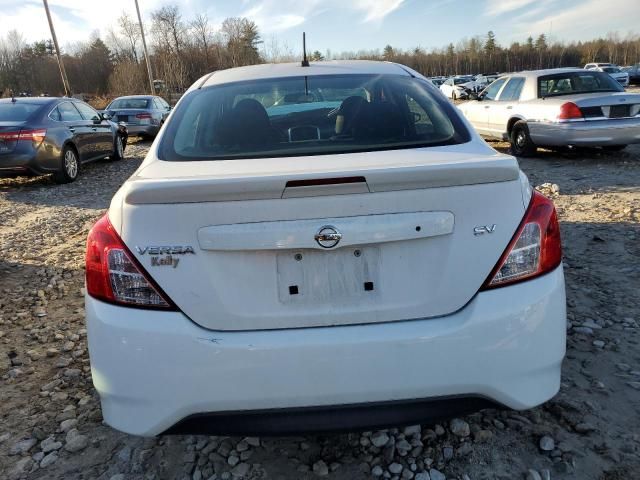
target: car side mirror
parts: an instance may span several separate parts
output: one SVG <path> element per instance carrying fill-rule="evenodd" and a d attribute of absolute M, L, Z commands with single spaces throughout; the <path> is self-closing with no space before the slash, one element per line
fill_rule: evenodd
<path fill-rule="evenodd" d="M 112 116 L 108 113 L 104 112 L 106 113 L 101 113 L 101 120 L 111 120 L 112 118 Z"/>

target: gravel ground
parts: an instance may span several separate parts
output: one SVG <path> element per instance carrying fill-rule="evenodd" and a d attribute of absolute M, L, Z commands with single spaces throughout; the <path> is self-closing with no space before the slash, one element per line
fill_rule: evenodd
<path fill-rule="evenodd" d="M 567 157 L 544 151 L 538 157 L 520 161 L 534 185 L 555 199 L 562 223 L 569 313 L 568 348 L 560 393 L 546 405 L 526 412 L 487 411 L 441 424 L 342 435 L 287 438 L 242 438 L 181 436 L 147 439 L 128 436 L 103 425 L 98 398 L 92 387 L 83 316 L 83 261 L 85 236 L 92 223 L 104 212 L 113 193 L 141 162 L 149 144 L 131 144 L 124 162 L 99 162 L 85 167 L 77 183 L 57 187 L 47 178 L 0 179 L 0 479 L 42 479 L 311 479 L 320 476 L 339 480 L 372 478 L 430 480 L 529 479 L 631 480 L 640 478 L 640 352 L 638 345 L 640 286 L 640 146 L 615 155 L 584 151 Z M 508 146 L 495 142 L 494 147 L 505 152 Z"/>

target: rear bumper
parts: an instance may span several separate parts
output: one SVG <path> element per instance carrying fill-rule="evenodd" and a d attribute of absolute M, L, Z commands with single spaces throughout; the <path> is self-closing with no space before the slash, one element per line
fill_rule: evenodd
<path fill-rule="evenodd" d="M 554 123 L 532 122 L 528 124 L 531 138 L 536 145 L 543 146 L 599 146 L 624 145 L 640 143 L 640 118 L 626 119 L 589 120 L 584 122 Z"/>
<path fill-rule="evenodd" d="M 156 125 L 140 125 L 126 124 L 127 131 L 129 136 L 145 135 L 150 136 L 156 136 L 159 131 L 160 127 Z"/>
<path fill-rule="evenodd" d="M 225 424 L 215 419 L 256 415 L 265 411 L 276 414 L 270 430 L 288 432 L 292 422 L 276 421 L 305 408 L 308 412 L 352 410 L 368 405 L 375 411 L 381 403 L 421 399 L 441 401 L 435 412 L 441 415 L 448 404 L 454 414 L 460 405 L 443 397 L 481 398 L 514 409 L 527 409 L 549 400 L 559 389 L 561 364 L 565 351 L 566 312 L 562 267 L 542 277 L 509 287 L 479 293 L 464 309 L 447 317 L 382 324 L 272 331 L 218 332 L 202 329 L 178 312 L 154 312 L 114 306 L 86 297 L 86 315 L 93 381 L 101 397 L 104 420 L 114 428 L 137 435 L 157 435 L 191 416 L 203 414 L 223 431 Z M 393 422 L 411 423 L 412 417 L 390 418 L 383 412 L 367 420 L 357 416 L 335 427 L 348 428 Z M 420 420 L 432 416 L 422 409 L 411 409 Z M 324 416 L 326 430 L 337 416 Z M 176 426 L 175 431 L 195 430 L 198 420 L 187 429 Z"/>
<path fill-rule="evenodd" d="M 52 171 L 42 164 L 51 162 L 42 162 L 40 158 L 44 156 L 38 152 L 34 151 L 33 152 L 23 153 L 16 152 L 9 154 L 4 154 L 0 155 L 0 176 L 8 176 L 23 175 L 28 173 L 35 174 L 46 174 Z"/>

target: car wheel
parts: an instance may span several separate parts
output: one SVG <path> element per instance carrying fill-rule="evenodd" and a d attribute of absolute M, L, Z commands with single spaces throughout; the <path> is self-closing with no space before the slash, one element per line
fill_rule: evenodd
<path fill-rule="evenodd" d="M 111 157 L 112 160 L 121 160 L 125 157 L 124 156 L 125 143 L 122 135 L 117 134 L 114 143 L 114 152 L 112 156 Z"/>
<path fill-rule="evenodd" d="M 533 142 L 530 137 L 527 124 L 523 121 L 517 121 L 512 129 L 510 137 L 511 149 L 512 153 L 517 156 L 530 156 L 535 154 L 537 149 L 536 145 Z"/>
<path fill-rule="evenodd" d="M 602 147 L 604 151 L 611 152 L 618 152 L 623 150 L 628 146 L 626 145 L 615 145 L 613 146 L 604 146 Z"/>
<path fill-rule="evenodd" d="M 63 149 L 60 170 L 53 175 L 54 181 L 59 184 L 69 183 L 75 181 L 79 173 L 80 165 L 78 155 L 75 149 L 68 145 Z"/>

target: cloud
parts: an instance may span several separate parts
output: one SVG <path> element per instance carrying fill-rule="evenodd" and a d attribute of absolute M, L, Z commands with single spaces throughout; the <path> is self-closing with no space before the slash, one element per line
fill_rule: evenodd
<path fill-rule="evenodd" d="M 492 16 L 496 16 L 504 14 L 510 12 L 518 10 L 533 3 L 539 0 L 488 0 L 486 7 L 485 15 Z"/>
<path fill-rule="evenodd" d="M 514 30 L 519 30 L 524 34 L 529 32 L 538 33 L 549 33 L 550 29 L 553 37 L 558 37 L 562 39 L 573 39 L 578 40 L 594 38 L 594 32 L 601 32 L 603 25 L 610 25 L 612 30 L 622 33 L 637 30 L 637 20 L 640 16 L 640 3 L 636 0 L 617 0 L 615 8 L 600 0 L 587 0 L 578 5 L 571 5 L 561 9 L 546 9 L 545 12 L 553 12 L 545 16 L 541 15 L 536 19 L 530 15 L 523 19 L 515 26 Z M 559 3 L 564 6 L 563 2 Z"/>
<path fill-rule="evenodd" d="M 355 0 L 353 7 L 358 10 L 366 14 L 363 22 L 377 22 L 382 21 L 385 17 L 399 8 L 406 0 Z"/>
<path fill-rule="evenodd" d="M 240 16 L 248 18 L 254 21 L 262 31 L 269 33 L 284 31 L 297 26 L 305 22 L 305 16 L 298 13 L 280 13 L 272 8 L 272 2 L 265 2 L 241 13 Z M 291 11 L 290 8 L 284 11 Z M 283 10 L 282 8 L 277 10 Z"/>
<path fill-rule="evenodd" d="M 268 33 L 282 31 L 299 26 L 314 17 L 327 12 L 332 12 L 336 15 L 355 15 L 362 23 L 377 22 L 382 22 L 386 16 L 398 9 L 407 0 L 353 0 L 349 2 L 341 0 L 242 0 L 246 10 L 239 14 L 256 22 L 262 31 Z"/>
<path fill-rule="evenodd" d="M 126 0 L 112 0 L 108 2 L 79 0 L 48 0 L 57 36 L 61 46 L 80 41 L 86 41 L 92 31 L 97 30 L 104 34 L 107 28 L 116 22 L 122 11 L 127 10 L 135 15 L 133 3 Z M 0 0 L 0 8 L 3 12 L 0 16 L 0 32 L 6 32 L 12 29 L 18 29 L 28 42 L 46 39 L 51 37 L 42 1 L 34 0 Z"/>

